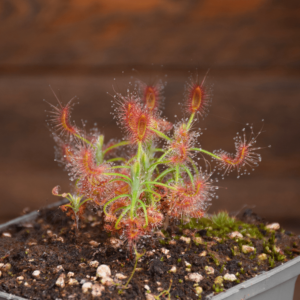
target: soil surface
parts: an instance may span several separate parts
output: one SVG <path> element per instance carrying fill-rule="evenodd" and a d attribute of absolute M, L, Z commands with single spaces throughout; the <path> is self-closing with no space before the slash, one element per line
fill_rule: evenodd
<path fill-rule="evenodd" d="M 135 262 L 134 251 L 130 250 L 126 242 L 104 231 L 100 215 L 87 215 L 80 222 L 80 230 L 76 233 L 73 221 L 58 208 L 41 210 L 38 218 L 32 222 L 10 226 L 0 233 L 0 291 L 6 292 L 30 299 L 196 299 L 209 299 L 212 295 L 230 288 L 299 255 L 300 251 L 300 238 L 281 229 L 271 230 L 266 228 L 266 222 L 250 210 L 245 211 L 239 220 L 252 226 L 237 226 L 243 237 L 228 238 L 228 232 L 220 228 L 220 234 L 213 236 L 218 230 L 208 226 L 181 226 L 170 225 L 166 231 L 142 238 L 137 245 L 137 250 L 140 254 L 145 253 L 138 261 L 136 270 L 128 286 L 124 287 L 133 270 Z M 97 266 L 108 265 L 112 274 L 105 278 L 96 276 Z M 233 281 L 226 279 L 229 273 Z M 89 287 L 83 294 L 85 285 Z M 91 282 L 90 286 L 83 283 Z M 234 232 L 234 226 L 230 230 Z M 118 273 L 125 276 L 116 275 Z"/>

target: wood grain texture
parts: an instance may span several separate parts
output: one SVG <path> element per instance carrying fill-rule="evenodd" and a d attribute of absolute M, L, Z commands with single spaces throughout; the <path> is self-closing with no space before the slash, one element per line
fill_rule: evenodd
<path fill-rule="evenodd" d="M 300 58 L 300 5 L 298 0 L 281 1 L 277 0 L 204 0 L 200 1 L 150 0 L 139 1 L 131 0 L 63 0 L 2 0 L 0 4 L 0 39 L 1 43 L 0 54 L 0 64 L 12 66 L 61 65 L 96 66 L 121 64 L 125 65 L 132 64 L 144 65 L 150 63 L 181 66 L 228 67 L 262 68 L 274 66 L 299 68 Z"/>

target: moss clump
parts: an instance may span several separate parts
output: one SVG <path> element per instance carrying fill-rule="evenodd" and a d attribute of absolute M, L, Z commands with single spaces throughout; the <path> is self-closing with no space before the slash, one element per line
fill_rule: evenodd
<path fill-rule="evenodd" d="M 226 239 L 228 238 L 228 234 L 234 231 L 238 231 L 245 236 L 249 236 L 247 237 L 262 239 L 263 235 L 257 226 L 251 224 L 247 224 L 234 218 L 229 216 L 227 212 L 222 211 L 217 214 L 212 215 L 211 218 L 202 218 L 198 219 L 192 218 L 189 223 L 180 225 L 180 229 L 206 230 L 206 235 L 210 237 L 217 237 Z"/>

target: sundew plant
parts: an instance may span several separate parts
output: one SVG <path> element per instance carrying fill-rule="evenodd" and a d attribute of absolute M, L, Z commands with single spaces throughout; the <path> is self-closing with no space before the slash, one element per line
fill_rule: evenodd
<path fill-rule="evenodd" d="M 165 221 L 187 218 L 199 218 L 203 217 L 217 189 L 212 178 L 213 174 L 224 176 L 236 170 L 238 175 L 248 174 L 262 159 L 256 151 L 261 148 L 254 147 L 258 134 L 254 135 L 250 125 L 250 136 L 246 136 L 245 129 L 242 129 L 243 133 L 235 138 L 235 155 L 221 150 L 211 152 L 202 148 L 199 142 L 201 131 L 197 126 L 197 121 L 207 115 L 211 102 L 211 89 L 204 80 L 200 83 L 198 76 L 189 78 L 184 95 L 184 118 L 174 124 L 169 123 L 162 115 L 161 109 L 164 99 L 162 81 L 152 86 L 138 81 L 132 90 L 125 95 L 118 93 L 114 96 L 114 114 L 117 122 L 124 131 L 126 137 L 121 141 L 113 140 L 106 142 L 103 134 L 95 128 L 89 132 L 76 126 L 71 120 L 72 99 L 65 106 L 58 100 L 57 106 L 50 104 L 52 109 L 50 120 L 52 125 L 51 130 L 57 145 L 57 160 L 64 165 L 71 179 L 75 183 L 73 193 L 59 193 L 58 186 L 53 189 L 52 194 L 67 198 L 70 202 L 61 208 L 75 219 L 78 228 L 78 220 L 87 202 L 92 203 L 103 211 L 105 230 L 123 237 L 128 240 L 129 245 L 134 246 L 140 237 L 151 234 L 157 229 L 161 228 Z M 211 160 L 208 168 L 209 156 Z"/>

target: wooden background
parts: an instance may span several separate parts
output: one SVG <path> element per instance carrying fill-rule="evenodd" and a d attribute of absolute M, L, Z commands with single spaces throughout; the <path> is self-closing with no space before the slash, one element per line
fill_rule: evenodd
<path fill-rule="evenodd" d="M 110 115 L 113 90 L 126 91 L 128 82 L 140 78 L 151 83 L 160 78 L 168 82 L 165 92 L 167 98 L 165 114 L 172 121 L 181 117 L 181 112 L 177 103 L 182 101 L 183 88 L 190 71 L 203 76 L 209 68 L 209 83 L 214 85 L 214 97 L 210 115 L 196 125 L 205 130 L 200 142 L 205 149 L 212 150 L 221 148 L 230 151 L 234 150 L 232 137 L 248 123 L 254 123 L 255 130 L 259 131 L 262 125 L 261 119 L 265 119 L 263 132 L 258 139 L 258 145 L 266 148 L 261 151 L 263 159 L 260 166 L 251 176 L 237 180 L 235 173 L 220 183 L 219 198 L 213 201 L 211 211 L 226 209 L 233 213 L 247 205 L 271 221 L 278 221 L 285 227 L 300 234 L 300 204 L 299 200 L 300 154 L 300 2 L 296 0 L 145 0 L 141 1 L 127 0 L 1 0 L 0 5 L 0 179 L 0 222 L 17 217 L 26 206 L 32 210 L 57 200 L 51 194 L 52 187 L 59 184 L 67 191 L 70 185 L 67 175 L 54 163 L 54 144 L 45 123 L 47 106 L 43 99 L 55 104 L 54 98 L 49 88 L 49 83 L 65 102 L 75 95 L 79 97 L 80 104 L 75 107 L 73 116 L 79 126 L 82 120 L 88 120 L 87 127 L 91 127 L 96 121 L 107 138 L 121 137 L 121 132 Z"/>

